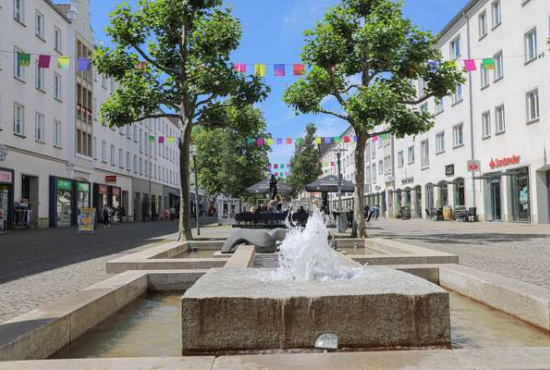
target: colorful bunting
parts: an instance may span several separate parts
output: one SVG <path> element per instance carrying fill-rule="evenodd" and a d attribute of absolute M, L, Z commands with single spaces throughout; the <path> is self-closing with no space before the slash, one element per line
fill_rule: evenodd
<path fill-rule="evenodd" d="M 174 143 L 175 141 L 175 137 L 173 136 L 169 136 L 168 139 L 168 143 Z"/>
<path fill-rule="evenodd" d="M 350 143 L 350 137 L 348 136 L 344 136 L 344 141 L 343 139 L 344 143 Z"/>
<path fill-rule="evenodd" d="M 150 142 L 154 143 L 156 140 L 155 136 L 151 135 L 149 135 L 149 142 Z"/>
<path fill-rule="evenodd" d="M 456 68 L 458 68 L 458 64 L 456 60 L 451 60 L 446 62 L 444 62 L 448 65 L 452 68 L 458 69 Z"/>
<path fill-rule="evenodd" d="M 318 145 L 322 143 L 322 138 L 318 137 L 316 138 L 315 139 L 315 143 Z"/>
<path fill-rule="evenodd" d="M 464 66 L 466 71 L 469 72 L 476 71 L 477 69 L 476 63 L 475 60 L 471 59 L 468 59 L 464 60 Z"/>
<path fill-rule="evenodd" d="M 247 68 L 246 64 L 238 63 L 240 64 L 235 64 L 235 72 L 239 73 L 246 74 L 247 70 Z"/>
<path fill-rule="evenodd" d="M 165 137 L 163 136 L 159 136 L 158 138 L 158 142 L 159 144 L 163 144 L 165 141 Z"/>
<path fill-rule="evenodd" d="M 70 62 L 70 58 L 67 56 L 61 56 L 59 57 L 58 58 L 57 65 L 58 69 L 65 70 L 69 69 Z"/>
<path fill-rule="evenodd" d="M 277 138 L 277 145 L 282 145 L 283 143 L 283 139 L 281 138 Z"/>
<path fill-rule="evenodd" d="M 284 163 L 283 165 L 282 163 L 280 166 L 280 169 L 284 169 L 285 167 Z"/>
<path fill-rule="evenodd" d="M 284 64 L 275 64 L 274 69 L 274 73 L 275 77 L 283 77 L 286 75 L 285 66 Z"/>
<path fill-rule="evenodd" d="M 305 75 L 305 66 L 302 64 L 294 64 L 293 67 L 293 72 L 295 76 L 300 76 Z"/>
<path fill-rule="evenodd" d="M 324 139 L 324 143 L 327 144 L 331 144 L 332 142 L 332 138 L 328 137 L 325 137 Z"/>
<path fill-rule="evenodd" d="M 277 165 L 276 163 L 274 166 L 275 169 L 278 169 L 279 167 L 278 163 Z"/>
<path fill-rule="evenodd" d="M 334 143 L 339 143 L 340 141 L 340 137 L 336 136 L 334 137 L 332 138 L 334 139 L 332 139 Z"/>
<path fill-rule="evenodd" d="M 264 144 L 264 139 L 262 138 L 257 138 L 256 143 L 259 146 L 263 146 Z"/>
<path fill-rule="evenodd" d="M 495 62 L 493 58 L 485 58 L 482 63 L 483 67 L 487 70 L 494 70 L 495 68 Z"/>
<path fill-rule="evenodd" d="M 38 67 L 42 69 L 47 69 L 50 67 L 50 63 L 51 57 L 50 55 L 39 55 L 38 63 Z"/>
<path fill-rule="evenodd" d="M 267 145 L 272 146 L 274 142 L 274 140 L 270 138 L 268 138 L 267 141 Z"/>
<path fill-rule="evenodd" d="M 78 72 L 82 72 L 87 71 L 90 69 L 91 63 L 90 59 L 86 58 L 78 58 L 77 62 L 77 66 Z"/>
<path fill-rule="evenodd" d="M 18 65 L 22 67 L 29 67 L 30 65 L 30 61 L 31 55 L 28 53 L 17 52 L 17 55 Z"/>
<path fill-rule="evenodd" d="M 286 138 L 286 144 L 291 145 L 293 142 L 292 138 Z"/>
<path fill-rule="evenodd" d="M 253 145 L 255 143 L 255 139 L 251 138 L 248 138 L 247 140 L 247 144 L 249 145 Z"/>
<path fill-rule="evenodd" d="M 255 64 L 254 69 L 254 75 L 258 77 L 263 77 L 265 76 L 266 68 L 265 64 Z"/>

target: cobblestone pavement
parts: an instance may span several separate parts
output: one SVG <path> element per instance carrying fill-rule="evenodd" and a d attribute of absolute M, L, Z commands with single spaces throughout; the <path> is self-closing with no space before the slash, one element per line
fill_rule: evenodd
<path fill-rule="evenodd" d="M 373 222 L 374 229 L 368 231 L 371 236 L 380 236 L 398 239 L 408 243 L 458 255 L 460 260 L 460 264 L 541 286 L 550 290 L 550 225 L 538 225 L 507 223 L 479 223 L 443 222 L 412 220 L 382 220 Z"/>
<path fill-rule="evenodd" d="M 76 229 L 51 229 L 31 231 L 13 231 L 0 236 L 0 323 L 51 302 L 110 277 L 105 271 L 105 263 L 109 260 L 163 243 L 168 240 L 176 240 L 177 222 L 151 222 L 149 223 L 134 223 L 113 225 L 110 229 L 99 228 L 93 235 L 77 235 Z M 219 233 L 218 227 L 204 227 L 201 237 L 208 237 L 212 232 Z"/>

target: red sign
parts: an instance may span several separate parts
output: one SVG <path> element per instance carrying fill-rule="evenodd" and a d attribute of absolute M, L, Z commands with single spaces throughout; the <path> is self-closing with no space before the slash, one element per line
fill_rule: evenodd
<path fill-rule="evenodd" d="M 99 185 L 98 188 L 98 193 L 103 194 L 108 194 L 108 187 L 105 185 Z"/>
<path fill-rule="evenodd" d="M 477 160 L 469 160 L 467 165 L 468 169 L 468 171 L 473 172 L 475 172 L 480 171 L 481 163 Z"/>
<path fill-rule="evenodd" d="M 0 171 L 0 183 L 9 183 L 11 184 L 13 182 L 12 173 L 7 171 Z"/>
<path fill-rule="evenodd" d="M 492 169 L 504 167 L 511 165 L 518 164 L 520 163 L 521 157 L 517 155 L 514 155 L 510 157 L 506 157 L 499 159 L 491 159 L 491 161 L 489 164 L 490 168 Z"/>
<path fill-rule="evenodd" d="M 105 179 L 106 179 L 106 182 L 116 182 L 117 180 L 117 176 L 115 175 L 107 175 Z"/>

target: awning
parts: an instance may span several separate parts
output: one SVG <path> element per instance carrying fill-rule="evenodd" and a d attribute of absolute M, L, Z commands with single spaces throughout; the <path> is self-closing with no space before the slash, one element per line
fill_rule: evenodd
<path fill-rule="evenodd" d="M 246 192 L 250 194 L 269 194 L 270 190 L 270 179 L 268 178 L 257 183 L 246 189 Z M 286 184 L 278 182 L 276 186 L 277 186 L 277 194 L 292 194 L 292 188 Z"/>
<path fill-rule="evenodd" d="M 328 175 L 309 184 L 305 186 L 305 190 L 309 192 L 318 192 L 337 193 L 339 189 L 338 190 L 338 185 L 339 181 L 337 176 L 333 175 Z M 341 189 L 342 193 L 353 193 L 355 190 L 355 185 L 347 180 L 342 180 L 341 185 Z"/>

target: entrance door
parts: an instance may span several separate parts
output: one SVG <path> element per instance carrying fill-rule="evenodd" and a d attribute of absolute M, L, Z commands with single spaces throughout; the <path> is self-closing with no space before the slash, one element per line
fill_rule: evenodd
<path fill-rule="evenodd" d="M 493 221 L 502 221 L 501 193 L 501 186 L 500 179 L 491 180 L 490 186 L 491 200 L 491 212 Z"/>
<path fill-rule="evenodd" d="M 527 169 L 523 169 L 516 175 L 512 177 L 513 199 L 513 205 L 514 221 L 519 222 L 531 222 L 530 197 L 529 174 Z"/>

